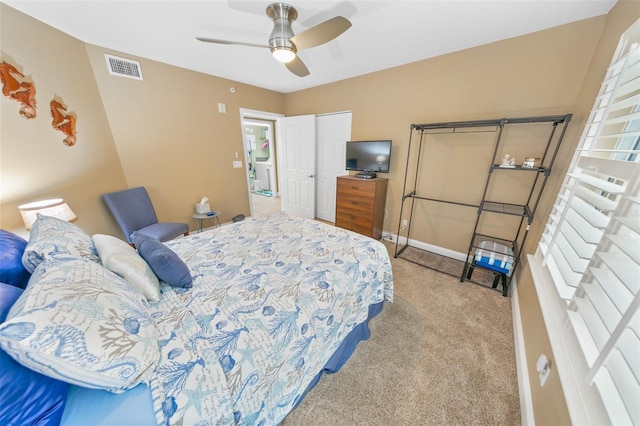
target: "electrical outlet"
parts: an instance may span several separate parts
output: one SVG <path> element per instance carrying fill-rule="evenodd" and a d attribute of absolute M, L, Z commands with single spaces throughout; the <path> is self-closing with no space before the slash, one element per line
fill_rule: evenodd
<path fill-rule="evenodd" d="M 539 374 L 540 386 L 543 387 L 549 375 L 550 371 L 550 363 L 546 355 L 542 354 L 538 359 L 536 363 L 536 368 Z"/>
<path fill-rule="evenodd" d="M 242 168 L 242 161 L 233 161 L 233 168 Z"/>
<path fill-rule="evenodd" d="M 402 222 L 402 228 L 404 228 L 408 227 L 408 220 L 404 219 Z"/>

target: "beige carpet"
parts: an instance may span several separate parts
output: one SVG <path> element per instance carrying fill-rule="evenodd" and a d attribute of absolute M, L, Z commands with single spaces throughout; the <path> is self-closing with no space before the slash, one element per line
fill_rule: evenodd
<path fill-rule="evenodd" d="M 324 376 L 298 407 L 284 420 L 283 426 L 339 425 L 521 425 L 510 298 L 502 297 L 500 292 L 467 282 L 461 283 L 459 279 L 415 264 L 402 259 L 393 259 L 393 245 L 385 243 L 392 258 L 395 295 L 393 304 L 386 304 L 382 312 L 370 322 L 371 339 L 360 342 L 353 355 L 338 373 Z"/>

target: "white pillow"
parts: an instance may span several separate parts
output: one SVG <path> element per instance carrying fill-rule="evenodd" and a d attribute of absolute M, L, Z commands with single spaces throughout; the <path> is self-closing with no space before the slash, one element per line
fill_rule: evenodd
<path fill-rule="evenodd" d="M 157 277 L 151 268 L 139 254 L 129 245 L 124 241 L 110 235 L 96 234 L 92 237 L 102 263 L 105 267 L 123 278 L 133 287 L 140 292 L 150 301 L 158 301 L 160 297 L 160 284 Z"/>

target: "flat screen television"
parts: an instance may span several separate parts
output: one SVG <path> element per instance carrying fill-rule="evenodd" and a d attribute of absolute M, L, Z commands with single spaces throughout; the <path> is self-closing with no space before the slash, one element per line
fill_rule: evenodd
<path fill-rule="evenodd" d="M 345 169 L 351 171 L 358 171 L 355 176 L 361 178 L 373 178 L 377 177 L 377 173 L 388 173 L 389 169 L 392 141 L 390 140 L 368 140 L 364 141 L 346 141 L 346 158 Z"/>

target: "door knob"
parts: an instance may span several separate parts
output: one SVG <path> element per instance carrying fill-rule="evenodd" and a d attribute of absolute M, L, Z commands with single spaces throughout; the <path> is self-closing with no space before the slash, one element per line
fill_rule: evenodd
<path fill-rule="evenodd" d="M 313 178 L 315 176 L 312 174 L 307 176 L 310 178 Z"/>

